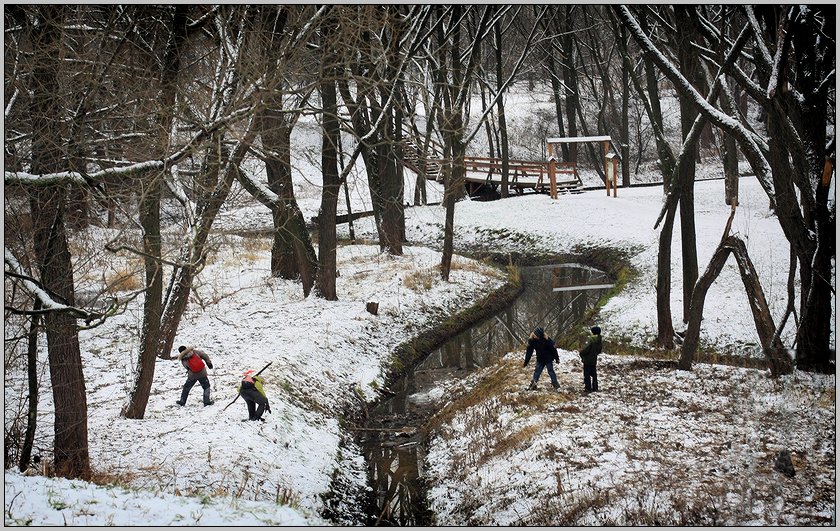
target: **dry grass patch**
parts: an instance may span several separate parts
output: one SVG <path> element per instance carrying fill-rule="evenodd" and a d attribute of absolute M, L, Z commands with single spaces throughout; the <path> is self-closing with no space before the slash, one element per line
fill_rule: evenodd
<path fill-rule="evenodd" d="M 485 403 L 498 398 L 509 389 L 512 380 L 517 380 L 513 365 L 508 363 L 500 363 L 482 377 L 475 387 L 462 392 L 451 400 L 437 413 L 431 418 L 427 426 L 430 431 L 438 429 L 443 425 L 449 423 L 461 412 L 471 408 L 478 404 Z"/>
<path fill-rule="evenodd" d="M 117 473 L 105 471 L 93 470 L 89 479 L 90 482 L 100 486 L 118 486 L 129 487 L 137 477 L 135 473 L 127 471 Z"/>
<path fill-rule="evenodd" d="M 497 278 L 505 278 L 508 273 L 507 271 L 503 271 L 496 267 L 483 262 L 458 256 L 453 256 L 451 266 L 451 271 L 462 271 L 479 273 L 480 274 L 493 276 Z"/>
<path fill-rule="evenodd" d="M 435 280 L 439 273 L 436 268 L 425 268 L 411 271 L 403 278 L 403 283 L 406 287 L 415 291 L 428 291 L 433 287 Z"/>
<path fill-rule="evenodd" d="M 820 407 L 834 408 L 836 404 L 836 389 L 830 388 L 822 392 L 819 398 L 818 403 Z"/>
<path fill-rule="evenodd" d="M 530 445 L 534 437 L 544 429 L 539 425 L 527 425 L 510 434 L 502 437 L 494 442 L 490 441 L 490 451 L 481 456 L 478 463 L 480 465 L 498 456 L 502 456 L 527 449 Z"/>
<path fill-rule="evenodd" d="M 122 291 L 134 291 L 139 290 L 142 286 L 139 272 L 135 269 L 131 269 L 129 265 L 119 270 L 105 274 L 106 292 L 113 294 Z"/>

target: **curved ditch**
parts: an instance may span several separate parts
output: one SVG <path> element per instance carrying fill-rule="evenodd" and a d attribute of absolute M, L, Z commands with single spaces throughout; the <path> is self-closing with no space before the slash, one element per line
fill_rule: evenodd
<path fill-rule="evenodd" d="M 524 350 L 524 343 L 533 328 L 540 325 L 553 337 L 569 333 L 612 286 L 612 280 L 601 270 L 580 264 L 565 263 L 552 265 L 527 267 L 520 269 L 523 291 L 507 307 L 467 328 L 412 365 L 390 387 L 388 397 L 380 400 L 368 413 L 366 423 L 356 431 L 356 441 L 363 450 L 367 464 L 372 499 L 366 525 L 401 525 L 422 526 L 431 525 L 432 517 L 425 499 L 426 486 L 423 473 L 426 442 L 421 427 L 447 401 L 441 383 L 466 377 L 474 371 L 489 365 L 506 352 Z"/>

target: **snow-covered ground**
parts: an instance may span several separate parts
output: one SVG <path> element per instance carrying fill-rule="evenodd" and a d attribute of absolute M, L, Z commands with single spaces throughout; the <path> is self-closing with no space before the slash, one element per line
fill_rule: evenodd
<path fill-rule="evenodd" d="M 675 363 L 619 354 L 608 346 L 599 359 L 599 393 L 583 394 L 581 362 L 577 352 L 561 351 L 556 370 L 561 392 L 553 392 L 545 374 L 537 391 L 525 391 L 533 367 L 522 368 L 522 352 L 510 353 L 498 364 L 449 389 L 451 399 L 470 404 L 436 422 L 426 468 L 432 487 L 429 497 L 437 523 L 449 525 L 574 525 L 597 526 L 657 525 L 785 526 L 835 525 L 836 489 L 835 376 L 796 373 L 773 381 L 765 371 L 700 363 L 690 372 L 675 370 Z M 774 468 L 782 451 L 789 453 L 795 472 L 790 478 Z M 488 392 L 485 384 L 479 401 L 471 396 L 478 381 L 498 383 Z"/>
<path fill-rule="evenodd" d="M 338 302 L 303 297 L 299 284 L 269 276 L 269 239 L 226 235 L 214 238 L 214 250 L 182 322 L 176 342 L 207 350 L 215 365 L 210 375 L 215 405 L 202 408 L 197 385 L 184 409 L 174 405 L 186 375 L 179 362 L 159 360 L 145 420 L 120 418 L 137 353 L 143 301 L 137 299 L 126 313 L 80 335 L 88 397 L 90 459 L 96 473 L 127 486 L 103 486 L 5 471 L 4 519 L 6 525 L 328 525 L 319 515 L 334 475 L 363 490 L 366 470 L 357 448 L 340 430 L 341 411 L 359 399 L 375 399 L 392 350 L 441 315 L 471 304 L 504 283 L 497 269 L 460 257 L 447 284 L 436 275 L 444 216 L 441 206 L 421 206 L 406 209 L 408 246 L 404 257 L 381 256 L 376 245 L 341 245 L 338 251 Z M 779 381 L 768 379 L 765 371 L 702 364 L 689 374 L 616 352 L 618 340 L 648 350 L 656 326 L 655 271 L 658 232 L 653 226 L 663 200 L 660 187 L 620 189 L 615 199 L 598 190 L 552 198 L 531 194 L 494 202 L 462 201 L 456 206 L 456 249 L 488 247 L 501 252 L 573 253 L 580 248 L 611 247 L 625 251 L 640 276 L 602 308 L 598 320 L 607 342 L 601 372 L 603 394 L 585 397 L 577 394 L 580 375 L 575 352 L 562 352 L 559 374 L 565 393 L 520 393 L 529 376 L 515 351 L 450 392 L 461 397 L 494 371 L 509 371 L 509 380 L 488 396 L 482 411 L 466 410 L 442 421 L 432 441 L 429 469 L 437 483 L 430 496 L 442 524 L 487 523 L 621 524 L 634 513 L 640 519 L 664 507 L 678 524 L 680 516 L 715 506 L 716 523 L 750 525 L 818 524 L 833 521 L 835 474 L 835 377 L 796 373 Z M 785 305 L 788 245 L 755 179 L 744 176 L 733 230 L 745 238 L 776 320 Z M 701 341 L 725 353 L 756 356 L 757 337 L 736 265 L 729 262 L 708 295 Z M 695 191 L 699 264 L 702 271 L 717 244 L 730 211 L 723 201 L 723 180 L 698 182 Z M 317 214 L 320 197 L 317 153 L 306 153 L 318 131 L 304 121 L 295 131 L 295 194 L 307 219 Z M 272 408 L 265 424 L 245 422 L 245 403 L 234 400 L 236 385 L 244 369 L 260 369 L 269 362 L 267 390 Z M 269 211 L 238 191 L 214 228 L 237 231 L 271 227 Z M 36 451 L 47 457 L 52 446 L 52 403 L 45 351 L 41 351 L 42 390 Z M 19 367 L 5 367 L 5 411 L 7 424 L 26 393 Z M 672 258 L 672 308 L 678 320 L 682 298 L 680 235 L 675 229 Z M 791 450 L 798 475 L 789 479 L 772 470 L 768 462 L 781 448 Z M 350 179 L 353 211 L 370 210 L 361 171 Z M 475 428 L 495 430 L 507 447 L 481 448 Z M 353 224 L 359 242 L 376 238 L 370 217 Z M 77 236 L 91 246 L 115 236 L 98 228 Z M 535 505 L 540 492 L 548 509 L 567 516 L 554 518 Z M 369 300 L 379 301 L 379 316 L 364 311 Z M 719 164 L 697 168 L 701 174 L 718 174 Z M 429 201 L 439 200 L 440 186 L 432 185 Z M 406 198 L 414 189 L 408 173 Z M 698 495 L 712 502 L 691 504 Z"/>
<path fill-rule="evenodd" d="M 214 366 L 209 372 L 215 405 L 202 407 L 200 386 L 196 385 L 183 409 L 175 404 L 186 376 L 180 362 L 158 360 L 152 392 L 143 421 L 120 418 L 138 346 L 133 336 L 141 322 L 140 306 L 81 336 L 89 409 L 88 425 L 91 461 L 97 472 L 129 477 L 132 485 L 161 493 L 207 497 L 235 494 L 245 499 L 273 500 L 282 494 L 301 512 L 296 521 L 321 522 L 315 516 L 342 457 L 340 419 L 345 407 L 358 397 L 374 400 L 392 349 L 415 333 L 434 315 L 455 312 L 461 305 L 502 285 L 501 274 L 481 264 L 458 259 L 448 284 L 438 280 L 434 271 L 440 255 L 424 247 L 409 247 L 399 259 L 380 254 L 376 245 L 342 246 L 339 250 L 338 302 L 303 297 L 299 284 L 270 277 L 268 244 L 244 253 L 241 238 L 231 237 L 230 245 L 219 249 L 216 261 L 205 268 L 198 294 L 205 308 L 194 302 L 183 319 L 176 344 L 195 345 L 209 354 Z M 272 412 L 265 423 L 241 422 L 247 415 L 243 400 L 226 407 L 236 396 L 236 387 L 244 370 L 261 368 L 271 362 L 265 373 Z M 51 505 L 28 507 L 26 480 L 6 471 L 6 502 L 20 492 L 6 519 L 25 520 Z M 52 395 L 45 391 L 39 406 L 38 451 L 47 452 L 52 430 Z M 92 523 L 86 499 L 60 504 L 69 524 Z M 11 378 L 12 370 L 6 372 L 6 405 L 11 408 L 25 392 L 25 379 Z M 415 290 L 406 286 L 406 277 L 433 278 L 429 290 L 420 282 Z M 363 460 L 356 456 L 357 469 L 344 472 L 365 484 Z M 182 511 L 183 524 L 199 523 L 200 513 Z M 370 315 L 364 307 L 369 300 L 379 301 L 378 316 Z M 34 524 L 52 522 L 53 513 L 32 516 Z M 48 486 L 61 496 L 65 489 Z"/>

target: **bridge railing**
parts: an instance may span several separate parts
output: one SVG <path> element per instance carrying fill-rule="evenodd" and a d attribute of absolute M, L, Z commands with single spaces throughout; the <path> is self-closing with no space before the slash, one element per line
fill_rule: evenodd
<path fill-rule="evenodd" d="M 580 180 L 575 162 L 542 161 L 529 161 L 510 159 L 508 166 L 510 180 L 508 185 L 518 188 L 531 187 L 537 190 L 551 186 L 551 175 L 553 169 L 555 186 L 580 185 Z M 501 160 L 496 158 L 467 156 L 464 161 L 468 171 L 487 173 L 486 181 L 490 183 L 495 175 L 501 176 L 502 170 Z M 562 182 L 556 182 L 556 177 L 560 175 L 568 175 L 573 177 Z M 531 182 L 530 178 L 536 177 L 536 182 Z M 530 180 L 522 182 L 519 178 L 525 178 Z"/>

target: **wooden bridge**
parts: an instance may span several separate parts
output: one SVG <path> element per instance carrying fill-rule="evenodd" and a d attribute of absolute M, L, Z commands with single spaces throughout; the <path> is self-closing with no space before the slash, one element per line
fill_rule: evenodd
<path fill-rule="evenodd" d="M 571 162 L 557 161 L 554 155 L 557 151 L 557 146 L 565 143 L 574 145 L 585 142 L 597 142 L 604 146 L 606 184 L 608 196 L 611 183 L 614 195 L 617 172 L 615 155 L 610 156 L 611 139 L 607 136 L 591 137 L 550 138 L 546 140 L 548 149 L 549 159 L 545 161 L 508 160 L 508 190 L 521 195 L 527 191 L 539 193 L 547 193 L 556 198 L 558 193 L 579 193 L 583 191 L 583 183 L 578 172 L 575 148 Z M 452 162 L 442 157 L 443 147 L 431 140 L 428 149 L 423 151 L 409 135 L 404 143 L 403 157 L 405 166 L 418 174 L 424 173 L 427 179 L 444 182 L 444 168 Z M 478 195 L 483 191 L 498 191 L 502 184 L 502 160 L 498 158 L 465 156 L 465 185 L 470 196 Z M 425 162 L 425 173 L 422 167 Z M 421 156 L 426 151 L 426 157 Z"/>

